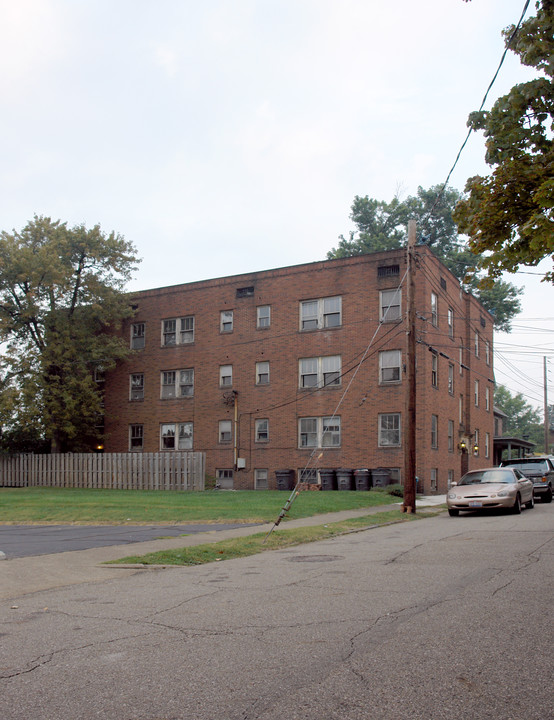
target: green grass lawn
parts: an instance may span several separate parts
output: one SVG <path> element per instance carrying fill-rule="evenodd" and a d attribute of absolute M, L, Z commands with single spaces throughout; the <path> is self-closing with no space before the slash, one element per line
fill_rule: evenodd
<path fill-rule="evenodd" d="M 148 524 L 161 523 L 174 524 L 216 522 L 269 522 L 274 521 L 289 497 L 290 492 L 268 491 L 220 491 L 186 492 L 74 489 L 33 487 L 29 488 L 0 488 L 0 523 L 17 523 Z M 402 502 L 379 489 L 367 492 L 342 491 L 326 492 L 300 492 L 287 515 L 291 518 L 301 518 L 323 513 Z"/>

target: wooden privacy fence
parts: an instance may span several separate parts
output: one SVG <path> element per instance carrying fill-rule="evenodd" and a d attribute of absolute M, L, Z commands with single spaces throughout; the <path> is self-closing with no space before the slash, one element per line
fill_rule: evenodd
<path fill-rule="evenodd" d="M 157 453 L 63 454 L 41 455 L 28 454 L 0 457 L 0 487 L 47 487 L 183 491 L 188 490 L 205 490 L 205 454 L 200 452 L 175 452 L 171 453 Z"/>

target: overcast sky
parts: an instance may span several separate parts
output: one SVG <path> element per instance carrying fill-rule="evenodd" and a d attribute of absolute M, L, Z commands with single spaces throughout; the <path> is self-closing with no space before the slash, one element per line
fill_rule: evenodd
<path fill-rule="evenodd" d="M 143 289 L 319 260 L 351 229 L 350 208 L 355 194 L 387 200 L 444 182 L 465 137 L 468 112 L 478 109 L 503 53 L 502 28 L 519 20 L 525 0 L 399 0 L 387 3 L 373 0 L 0 0 L 0 192 L 1 230 L 21 229 L 35 214 L 119 232 L 135 244 L 143 261 L 130 289 Z M 509 280 L 528 287 L 523 311 L 511 336 L 499 335 L 496 379 L 538 406 L 542 404 L 543 354 L 554 358 L 552 286 L 539 285 L 533 275 L 516 275 Z M 461 191 L 468 176 L 486 173 L 482 136 L 472 136 L 449 183 Z M 508 56 L 486 104 L 531 75 L 512 56 Z"/>

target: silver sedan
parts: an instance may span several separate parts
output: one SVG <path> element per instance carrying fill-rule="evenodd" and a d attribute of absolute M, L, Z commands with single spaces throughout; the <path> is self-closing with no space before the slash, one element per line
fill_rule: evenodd
<path fill-rule="evenodd" d="M 463 476 L 458 484 L 453 484 L 447 494 L 447 503 L 448 511 L 451 516 L 457 516 L 461 510 L 487 510 L 499 508 L 506 508 L 515 513 L 520 513 L 522 505 L 530 509 L 534 507 L 533 483 L 518 470 L 513 468 L 492 468 L 470 471 Z"/>

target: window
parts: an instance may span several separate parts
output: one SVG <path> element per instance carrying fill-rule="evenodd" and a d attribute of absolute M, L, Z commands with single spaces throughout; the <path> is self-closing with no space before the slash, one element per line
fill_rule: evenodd
<path fill-rule="evenodd" d="M 479 405 L 479 380 L 475 380 L 474 387 L 474 398 L 475 406 L 478 407 Z"/>
<path fill-rule="evenodd" d="M 136 350 L 145 348 L 145 323 L 134 323 L 131 327 L 131 348 Z"/>
<path fill-rule="evenodd" d="M 490 410 L 490 388 L 487 386 L 485 389 L 485 408 L 488 413 Z"/>
<path fill-rule="evenodd" d="M 194 369 L 184 369 L 176 371 L 163 371 L 161 374 L 161 395 L 162 399 L 182 397 L 192 397 L 194 394 Z"/>
<path fill-rule="evenodd" d="M 448 308 L 447 314 L 448 334 L 450 338 L 453 338 L 454 334 L 454 313 L 452 308 Z"/>
<path fill-rule="evenodd" d="M 340 447 L 341 443 L 341 418 L 336 416 L 334 417 L 321 417 L 301 418 L 299 421 L 299 447 L 303 448 L 330 447 Z"/>
<path fill-rule="evenodd" d="M 485 435 L 485 457 L 488 458 L 490 457 L 490 433 L 487 432 Z"/>
<path fill-rule="evenodd" d="M 391 350 L 389 351 L 383 351 L 379 353 L 379 382 L 383 384 L 388 383 L 399 382 L 401 379 L 401 350 Z"/>
<path fill-rule="evenodd" d="M 232 469 L 216 469 L 216 477 L 217 487 L 224 489 L 233 489 L 234 485 L 234 473 Z"/>
<path fill-rule="evenodd" d="M 386 322 L 395 321 L 401 318 L 401 289 L 387 290 L 380 291 L 380 322 Z"/>
<path fill-rule="evenodd" d="M 304 468 L 298 470 L 298 475 L 300 482 L 304 483 L 317 484 L 318 482 L 318 474 L 316 468 Z"/>
<path fill-rule="evenodd" d="M 431 468 L 430 471 L 430 481 L 431 491 L 436 491 L 437 489 L 437 485 L 438 469 L 436 468 Z"/>
<path fill-rule="evenodd" d="M 438 416 L 432 413 L 431 418 L 431 446 L 434 450 L 438 448 Z"/>
<path fill-rule="evenodd" d="M 237 288 L 236 291 L 236 297 L 238 298 L 251 297 L 254 295 L 254 290 L 255 290 L 254 286 L 247 286 L 249 287 Z"/>
<path fill-rule="evenodd" d="M 342 324 L 342 296 L 338 296 L 300 302 L 300 330 L 312 330 L 325 328 L 338 327 Z"/>
<path fill-rule="evenodd" d="M 490 345 L 488 341 L 485 341 L 485 357 L 486 365 L 490 367 Z"/>
<path fill-rule="evenodd" d="M 232 424 L 230 420 L 226 420 L 222 421 L 219 421 L 219 443 L 227 443 L 231 442 L 232 436 Z"/>
<path fill-rule="evenodd" d="M 310 358 L 304 358 L 299 360 L 299 386 L 303 388 L 314 387 L 321 387 L 341 384 L 341 356 L 328 356 L 330 357 Z"/>
<path fill-rule="evenodd" d="M 256 362 L 256 385 L 265 385 L 269 384 L 269 361 L 265 361 L 261 362 Z"/>
<path fill-rule="evenodd" d="M 448 452 L 452 453 L 454 450 L 454 421 L 452 420 L 448 420 Z"/>
<path fill-rule="evenodd" d="M 454 393 L 454 366 L 451 362 L 448 367 L 448 390 L 449 394 L 453 395 Z"/>
<path fill-rule="evenodd" d="M 129 428 L 129 446 L 131 451 L 139 451 L 143 450 L 144 432 L 143 425 L 139 424 L 132 424 Z"/>
<path fill-rule="evenodd" d="M 144 373 L 136 373 L 130 375 L 130 400 L 133 401 L 144 400 Z"/>
<path fill-rule="evenodd" d="M 220 387 L 228 387 L 232 386 L 233 379 L 232 378 L 232 365 L 225 365 L 220 367 L 220 372 L 219 376 L 220 380 Z"/>
<path fill-rule="evenodd" d="M 232 309 L 227 311 L 221 311 L 220 316 L 220 332 L 224 333 L 233 331 L 233 313 Z"/>
<path fill-rule="evenodd" d="M 452 470 L 448 470 L 447 479 L 447 486 L 449 490 L 451 486 L 454 481 L 454 471 Z"/>
<path fill-rule="evenodd" d="M 194 329 L 195 321 L 194 316 L 185 316 L 185 317 L 162 320 L 162 346 L 173 346 L 177 344 L 189 344 L 194 342 Z"/>
<path fill-rule="evenodd" d="M 475 347 L 475 356 L 478 357 L 479 357 L 479 336 L 478 332 L 475 332 L 475 337 L 474 341 Z"/>
<path fill-rule="evenodd" d="M 438 355 L 434 352 L 430 354 L 432 359 L 431 362 L 432 367 L 431 370 L 431 383 L 433 387 L 438 388 Z"/>
<path fill-rule="evenodd" d="M 162 450 L 190 450 L 193 446 L 193 422 L 186 422 L 184 423 L 163 423 L 160 428 L 161 440 L 160 446 Z"/>
<path fill-rule="evenodd" d="M 254 484 L 255 490 L 268 490 L 268 469 L 255 469 L 254 474 Z"/>
<path fill-rule="evenodd" d="M 400 446 L 401 442 L 401 418 L 400 413 L 391 413 L 387 414 L 379 414 L 379 426 L 378 445 L 381 447 L 385 447 Z"/>
<path fill-rule="evenodd" d="M 269 438 L 269 419 L 259 419 L 255 421 L 255 442 L 268 442 Z"/>
<path fill-rule="evenodd" d="M 433 326 L 437 327 L 438 323 L 438 296 L 433 291 L 431 294 L 431 322 Z"/>
<path fill-rule="evenodd" d="M 257 306 L 257 328 L 265 328 L 270 327 L 271 317 L 271 307 L 268 305 L 264 306 Z"/>

